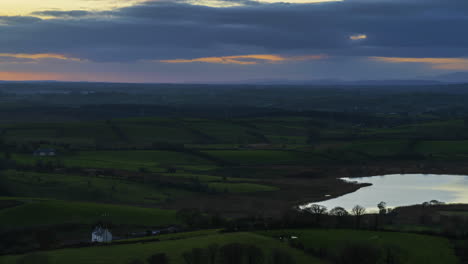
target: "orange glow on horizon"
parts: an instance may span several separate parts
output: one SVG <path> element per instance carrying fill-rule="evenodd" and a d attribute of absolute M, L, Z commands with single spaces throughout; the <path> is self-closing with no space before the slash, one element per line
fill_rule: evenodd
<path fill-rule="evenodd" d="M 128 83 L 166 82 L 177 82 L 177 80 L 168 78 L 164 79 L 164 76 L 157 76 L 151 75 L 151 79 L 146 75 L 129 76 L 121 73 L 122 72 L 105 72 L 107 73 L 92 72 L 86 73 L 82 72 L 78 73 L 70 72 L 32 72 L 10 71 L 0 72 L 0 81 L 53 81 L 76 82 L 105 82 Z"/>
<path fill-rule="evenodd" d="M 325 55 L 310 55 L 290 57 L 271 54 L 252 54 L 250 55 L 227 56 L 215 57 L 206 57 L 191 59 L 182 59 L 164 60 L 160 60 L 157 62 L 170 63 L 188 63 L 201 62 L 206 63 L 227 64 L 250 65 L 255 65 L 261 63 L 273 63 L 293 61 L 319 60 L 328 57 Z"/>
<path fill-rule="evenodd" d="M 468 70 L 468 58 L 415 58 L 393 57 L 370 57 L 370 59 L 383 62 L 390 63 L 418 63 L 427 64 L 431 65 L 433 69 L 454 70 Z"/>
<path fill-rule="evenodd" d="M 66 75 L 64 75 L 56 73 L 51 73 L 45 72 L 47 73 L 35 72 L 0 72 L 0 80 L 7 81 L 36 81 L 57 80 L 65 80 L 67 79 Z"/>

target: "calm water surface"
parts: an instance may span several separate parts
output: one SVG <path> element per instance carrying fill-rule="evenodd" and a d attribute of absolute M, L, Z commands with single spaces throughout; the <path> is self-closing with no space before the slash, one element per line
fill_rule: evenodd
<path fill-rule="evenodd" d="M 371 183 L 373 186 L 364 187 L 353 193 L 347 194 L 340 197 L 321 202 L 315 203 L 326 206 L 329 210 L 337 206 L 341 206 L 348 210 L 358 204 L 372 211 L 377 209 L 377 204 L 381 201 L 385 201 L 388 207 L 393 207 L 418 204 L 432 200 L 436 200 L 448 203 L 468 203 L 468 176 L 448 175 L 410 174 L 396 175 L 389 175 L 368 177 L 356 178 L 341 178 L 345 181 L 363 183 Z"/>

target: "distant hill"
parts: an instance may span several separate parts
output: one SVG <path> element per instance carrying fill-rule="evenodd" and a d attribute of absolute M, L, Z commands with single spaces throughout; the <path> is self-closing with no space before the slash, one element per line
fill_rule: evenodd
<path fill-rule="evenodd" d="M 308 80 L 300 80 L 278 79 L 262 79 L 260 80 L 248 80 L 233 82 L 233 84 L 246 84 L 269 85 L 309 85 L 326 86 L 330 85 L 337 86 L 396 86 L 405 86 L 432 85 L 436 85 L 446 83 L 438 80 L 426 80 L 422 79 L 408 80 L 367 80 L 349 81 L 337 79 L 330 79 Z"/>
<path fill-rule="evenodd" d="M 398 79 L 376 80 L 369 79 L 367 80 L 352 80 L 354 81 L 338 79 L 306 79 L 302 80 L 284 79 L 251 79 L 235 81 L 221 82 L 208 82 L 180 83 L 133 83 L 133 85 L 139 85 L 143 86 L 152 85 L 230 85 L 296 85 L 319 86 L 422 86 L 433 85 L 456 84 L 468 84 L 468 72 L 456 72 L 435 76 L 414 77 L 416 79 Z M 81 82 L 71 82 L 50 80 L 44 81 L 10 81 L 0 80 L 0 84 L 53 84 L 76 85 L 122 85 L 128 85 L 132 83 Z"/>
<path fill-rule="evenodd" d="M 468 83 L 468 72 L 454 72 L 456 73 L 451 73 L 438 76 L 436 79 L 442 82 L 455 83 Z"/>

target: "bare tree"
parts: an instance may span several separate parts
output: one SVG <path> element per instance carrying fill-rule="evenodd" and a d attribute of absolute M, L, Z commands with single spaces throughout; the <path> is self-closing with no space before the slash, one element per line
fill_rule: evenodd
<path fill-rule="evenodd" d="M 341 217 L 349 215 L 348 211 L 342 207 L 336 207 L 331 210 L 330 210 L 329 214 L 335 216 Z"/>
<path fill-rule="evenodd" d="M 367 210 L 363 207 L 359 205 L 357 205 L 353 207 L 351 213 L 355 216 L 362 216 L 366 211 Z"/>
<path fill-rule="evenodd" d="M 311 206 L 306 209 L 306 211 L 310 213 L 315 216 L 315 220 L 316 224 L 320 224 L 321 218 L 321 216 L 327 213 L 327 209 L 325 206 L 314 204 L 311 205 Z"/>
<path fill-rule="evenodd" d="M 325 214 L 327 211 L 327 207 L 320 205 L 316 204 L 312 204 L 311 206 L 306 209 L 309 212 L 313 214 Z"/>
<path fill-rule="evenodd" d="M 360 228 L 361 221 L 362 215 L 364 215 L 366 210 L 365 208 L 359 205 L 357 205 L 353 207 L 351 211 L 352 213 L 356 218 L 356 228 Z"/>

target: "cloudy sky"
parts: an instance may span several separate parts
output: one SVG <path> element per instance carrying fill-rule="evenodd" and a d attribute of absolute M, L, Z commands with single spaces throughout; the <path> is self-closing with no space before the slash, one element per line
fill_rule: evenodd
<path fill-rule="evenodd" d="M 54 80 L 132 82 L 229 82 L 243 80 L 282 79 L 300 80 L 323 79 L 415 79 L 455 72 L 468 72 L 468 0 L 346 0 L 340 1 L 294 0 L 287 2 L 276 0 L 151 0 L 0 0 L 0 80 Z"/>

